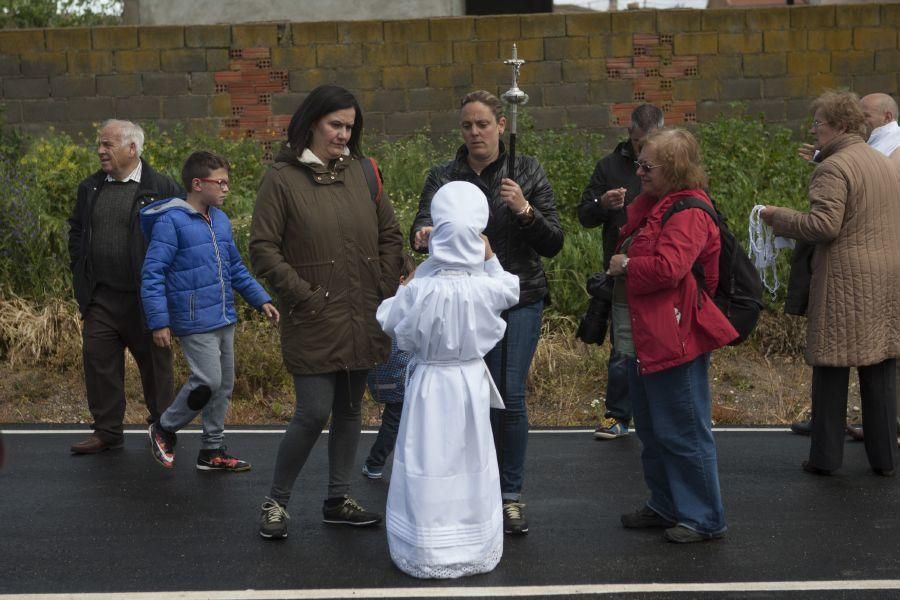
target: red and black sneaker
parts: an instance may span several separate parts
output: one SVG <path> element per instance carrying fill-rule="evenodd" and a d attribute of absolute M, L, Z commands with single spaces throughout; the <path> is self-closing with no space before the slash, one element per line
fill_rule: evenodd
<path fill-rule="evenodd" d="M 247 462 L 238 459 L 225 453 L 226 448 L 222 447 L 215 449 L 201 449 L 199 452 L 196 466 L 197 470 L 210 471 L 216 470 L 236 472 L 247 471 L 251 469 L 251 465 Z"/>
<path fill-rule="evenodd" d="M 157 423 L 152 423 L 149 427 L 148 431 L 152 452 L 154 457 L 162 466 L 170 469 L 174 467 L 174 457 L 176 441 L 177 441 L 176 434 L 166 431 Z"/>

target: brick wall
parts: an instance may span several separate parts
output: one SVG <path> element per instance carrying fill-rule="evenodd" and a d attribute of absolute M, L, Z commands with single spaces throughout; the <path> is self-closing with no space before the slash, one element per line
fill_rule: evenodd
<path fill-rule="evenodd" d="M 898 92 L 900 4 L 741 9 L 644 11 L 329 23 L 96 28 L 0 31 L 0 97 L 8 124 L 35 132 L 51 127 L 91 134 L 97 121 L 111 117 L 213 128 L 225 134 L 248 136 L 267 144 L 282 137 L 291 114 L 307 92 L 320 83 L 336 82 L 354 91 L 362 104 L 368 131 L 397 137 L 427 126 L 439 134 L 455 128 L 458 97 L 477 87 L 501 93 L 510 86 L 510 69 L 502 63 L 515 41 L 524 60 L 520 85 L 532 98 L 527 108 L 538 128 L 553 128 L 568 124 L 608 132 L 624 124 L 633 105 L 645 100 L 662 105 L 671 124 L 709 120 L 738 99 L 770 121 L 798 125 L 808 118 L 808 101 L 826 88 L 844 86 L 863 94 L 875 91 Z"/>

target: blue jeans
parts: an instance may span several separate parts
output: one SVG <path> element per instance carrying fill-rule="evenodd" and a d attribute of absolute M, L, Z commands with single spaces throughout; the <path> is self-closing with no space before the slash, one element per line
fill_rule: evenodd
<path fill-rule="evenodd" d="M 628 357 L 616 352 L 611 347 L 608 365 L 608 379 L 605 397 L 605 418 L 613 418 L 626 424 L 632 420 L 632 412 L 631 401 L 628 394 Z"/>
<path fill-rule="evenodd" d="M 395 448 L 403 406 L 402 402 L 384 403 L 382 415 L 382 421 L 376 439 L 371 448 L 365 463 L 368 468 L 382 469 L 388 457 Z"/>
<path fill-rule="evenodd" d="M 524 480 L 524 467 L 529 428 L 525 398 L 527 376 L 540 334 L 543 305 L 542 300 L 537 302 L 510 310 L 506 315 L 507 327 L 504 338 L 484 357 L 495 383 L 502 395 L 506 410 L 491 409 L 491 422 L 498 459 L 502 499 L 519 501 Z M 505 345 L 505 370 L 503 365 Z"/>
<path fill-rule="evenodd" d="M 702 534 L 711 536 L 725 532 L 726 526 L 719 485 L 716 448 L 711 429 L 711 398 L 708 376 L 709 355 L 705 354 L 687 363 L 648 375 L 640 375 L 637 360 L 629 359 L 628 382 L 637 434 L 643 444 L 641 457 L 645 482 L 651 493 L 647 506 L 665 518 Z"/>

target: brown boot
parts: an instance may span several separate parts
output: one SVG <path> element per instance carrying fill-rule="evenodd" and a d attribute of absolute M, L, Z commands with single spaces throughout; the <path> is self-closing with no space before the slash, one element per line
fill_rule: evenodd
<path fill-rule="evenodd" d="M 108 450 L 121 449 L 124 445 L 124 441 L 121 440 L 116 443 L 107 443 L 95 434 L 91 434 L 88 438 L 76 444 L 72 445 L 70 449 L 73 454 L 96 454 Z"/>

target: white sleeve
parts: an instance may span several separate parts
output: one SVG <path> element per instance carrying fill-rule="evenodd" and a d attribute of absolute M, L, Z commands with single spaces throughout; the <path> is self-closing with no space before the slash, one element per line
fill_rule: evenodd
<path fill-rule="evenodd" d="M 495 282 L 499 284 L 497 303 L 501 310 L 506 310 L 519 302 L 520 289 L 519 277 L 504 270 L 495 255 L 484 263 L 485 273 Z"/>

